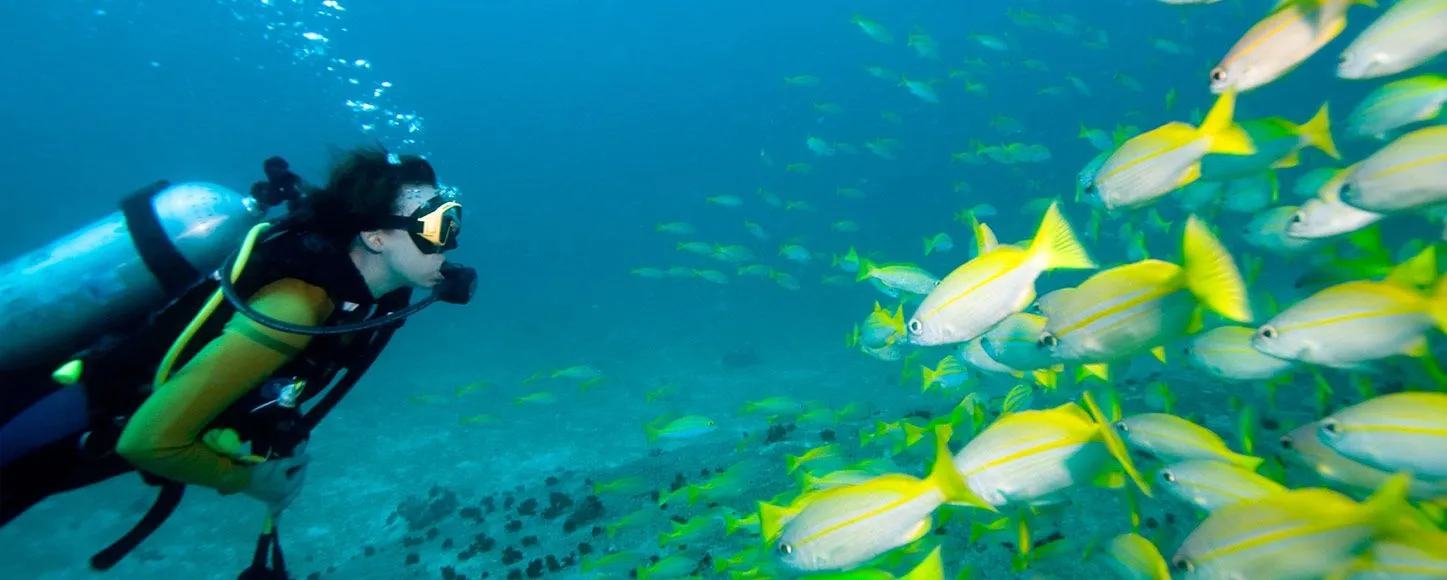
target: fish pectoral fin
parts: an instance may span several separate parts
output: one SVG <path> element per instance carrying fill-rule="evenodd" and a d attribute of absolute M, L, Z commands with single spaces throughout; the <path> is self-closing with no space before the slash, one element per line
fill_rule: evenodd
<path fill-rule="evenodd" d="M 932 516 L 926 516 L 918 522 L 915 527 L 908 531 L 903 539 L 903 543 L 909 543 L 916 542 L 930 533 L 933 528 L 933 520 Z"/>
<path fill-rule="evenodd" d="M 1201 167 L 1199 161 L 1187 167 L 1175 184 L 1175 187 L 1180 188 L 1195 182 L 1200 178 L 1201 172 Z"/>
<path fill-rule="evenodd" d="M 1271 164 L 1271 168 L 1276 169 L 1290 168 L 1298 166 L 1300 163 L 1300 156 L 1298 151 L 1294 150 L 1284 157 Z"/>
<path fill-rule="evenodd" d="M 1403 352 L 1404 355 L 1415 358 L 1430 357 L 1431 354 L 1429 341 L 1425 335 L 1416 340 L 1412 341 Z"/>
<path fill-rule="evenodd" d="M 1151 354 L 1159 361 L 1164 364 L 1168 363 L 1164 346 L 1157 346 L 1150 350 Z"/>

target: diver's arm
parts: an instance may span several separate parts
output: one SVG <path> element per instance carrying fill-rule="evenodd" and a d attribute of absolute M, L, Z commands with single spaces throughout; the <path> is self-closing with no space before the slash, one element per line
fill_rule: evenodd
<path fill-rule="evenodd" d="M 310 336 L 285 333 L 267 328 L 238 313 L 229 321 L 221 335 L 210 342 L 142 404 L 122 432 L 116 451 L 138 469 L 188 484 L 213 487 L 225 495 L 243 490 L 252 476 L 249 467 L 210 449 L 202 442 L 203 430 L 234 402 L 272 376 L 310 341 Z M 330 315 L 334 306 L 323 290 L 295 279 L 283 279 L 261 288 L 248 303 L 262 315 L 298 325 L 318 325 Z"/>

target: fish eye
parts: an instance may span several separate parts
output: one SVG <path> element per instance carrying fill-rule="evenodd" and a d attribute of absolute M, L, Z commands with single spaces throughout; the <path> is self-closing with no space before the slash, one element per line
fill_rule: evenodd
<path fill-rule="evenodd" d="M 716 422 L 711 420 L 709 421 L 707 421 L 707 425 L 710 426 L 715 426 L 716 424 Z"/>
<path fill-rule="evenodd" d="M 1044 348 L 1053 348 L 1058 345 L 1058 339 L 1054 336 L 1050 334 L 1045 334 L 1037 341 L 1037 346 Z"/>
<path fill-rule="evenodd" d="M 1328 419 L 1323 421 L 1320 428 L 1327 433 L 1335 435 L 1340 433 L 1340 425 L 1336 420 Z"/>
<path fill-rule="evenodd" d="M 786 543 L 780 543 L 777 549 L 780 554 L 785 555 L 790 555 L 793 553 L 793 549 L 791 545 Z"/>
<path fill-rule="evenodd" d="M 1169 483 L 1176 483 L 1176 478 L 1172 472 L 1168 470 L 1161 470 L 1160 475 L 1162 480 Z"/>
<path fill-rule="evenodd" d="M 1182 557 L 1176 557 L 1172 562 L 1175 569 L 1189 572 L 1194 570 L 1195 566 L 1188 558 Z"/>
<path fill-rule="evenodd" d="M 913 334 L 919 334 L 922 330 L 922 323 L 917 319 L 911 319 L 908 324 L 908 331 Z"/>
<path fill-rule="evenodd" d="M 1290 450 L 1294 448 L 1294 442 L 1293 438 L 1289 435 L 1283 435 L 1279 441 L 1280 445 L 1285 449 Z"/>
<path fill-rule="evenodd" d="M 1301 223 L 1304 221 L 1304 216 L 1302 212 L 1295 212 L 1291 217 L 1289 221 L 1294 224 Z"/>
<path fill-rule="evenodd" d="M 1226 74 L 1224 69 L 1220 67 L 1215 67 L 1210 73 L 1210 79 L 1214 82 L 1221 82 L 1225 80 Z"/>
<path fill-rule="evenodd" d="M 1121 421 L 1115 423 L 1115 427 L 1122 432 L 1129 432 L 1130 430 L 1127 424 Z"/>
<path fill-rule="evenodd" d="M 1264 339 L 1269 340 L 1275 339 L 1278 335 L 1277 330 L 1273 326 L 1267 325 L 1262 327 L 1258 332 L 1258 336 Z"/>

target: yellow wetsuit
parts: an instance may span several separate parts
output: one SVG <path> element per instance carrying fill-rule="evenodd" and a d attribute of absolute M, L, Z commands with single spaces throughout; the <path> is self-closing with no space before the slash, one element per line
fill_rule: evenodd
<path fill-rule="evenodd" d="M 269 378 L 306 346 L 311 337 L 277 331 L 261 325 L 238 313 L 226 324 L 223 332 L 206 345 L 143 403 L 126 426 L 117 442 L 117 452 L 138 469 L 180 482 L 211 487 L 225 494 L 240 492 L 250 481 L 250 468 L 207 447 L 201 440 L 208 425 L 237 400 Z M 252 308 L 263 315 L 294 324 L 310 326 L 320 324 L 332 314 L 335 305 L 321 288 L 288 277 L 265 286 L 247 302 Z"/>

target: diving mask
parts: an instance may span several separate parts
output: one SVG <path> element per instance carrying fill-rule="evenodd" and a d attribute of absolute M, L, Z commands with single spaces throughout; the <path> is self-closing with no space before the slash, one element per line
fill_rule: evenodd
<path fill-rule="evenodd" d="M 397 216 L 388 216 L 381 220 L 381 226 L 405 230 L 409 233 L 420 251 L 425 254 L 434 254 L 455 249 L 457 245 L 457 237 L 460 233 L 462 204 L 438 195 L 407 217 Z"/>

